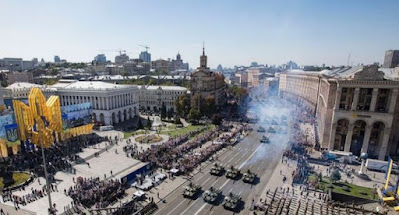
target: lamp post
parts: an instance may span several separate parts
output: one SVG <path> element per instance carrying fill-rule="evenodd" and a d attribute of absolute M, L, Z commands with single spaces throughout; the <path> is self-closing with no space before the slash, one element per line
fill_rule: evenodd
<path fill-rule="evenodd" d="M 43 143 L 41 140 L 41 149 L 43 161 L 44 172 L 45 176 L 46 184 L 47 196 L 48 194 L 49 207 L 51 212 L 53 211 L 51 198 L 50 191 L 50 187 L 49 183 L 47 170 L 46 165 L 45 155 L 44 150 Z"/>

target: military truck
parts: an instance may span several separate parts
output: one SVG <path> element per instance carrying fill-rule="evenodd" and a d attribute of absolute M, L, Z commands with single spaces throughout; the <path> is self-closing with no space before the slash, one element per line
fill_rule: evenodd
<path fill-rule="evenodd" d="M 231 179 L 235 179 L 240 173 L 240 170 L 232 166 L 227 170 L 226 175 L 226 177 Z"/>
<path fill-rule="evenodd" d="M 230 210 L 235 210 L 237 208 L 238 204 L 241 199 L 241 196 L 235 194 L 231 192 L 224 198 L 224 200 L 222 204 L 225 209 Z"/>
<path fill-rule="evenodd" d="M 191 199 L 195 197 L 196 194 L 200 191 L 201 187 L 201 186 L 194 184 L 190 182 L 190 184 L 189 185 L 184 187 L 184 189 L 183 194 L 182 192 L 183 197 L 187 198 L 191 198 Z"/>
<path fill-rule="evenodd" d="M 210 189 L 205 191 L 202 196 L 205 202 L 212 203 L 214 203 L 217 199 L 218 198 L 220 193 L 221 193 L 221 190 L 213 188 L 214 187 L 210 187 Z"/>
<path fill-rule="evenodd" d="M 263 135 L 261 140 L 259 141 L 262 143 L 270 143 L 270 142 L 269 138 L 264 135 Z"/>
<path fill-rule="evenodd" d="M 253 172 L 251 172 L 248 168 L 247 173 L 246 171 L 243 175 L 243 181 L 246 183 L 253 183 L 257 175 Z"/>
<path fill-rule="evenodd" d="M 220 176 L 224 170 L 224 167 L 216 163 L 212 166 L 210 173 L 212 175 Z"/>

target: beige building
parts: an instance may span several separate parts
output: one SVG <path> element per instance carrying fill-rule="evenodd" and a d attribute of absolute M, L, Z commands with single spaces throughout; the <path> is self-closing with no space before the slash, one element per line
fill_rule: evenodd
<path fill-rule="evenodd" d="M 224 93 L 225 87 L 224 75 L 214 72 L 210 71 L 209 67 L 207 67 L 207 57 L 203 49 L 203 53 L 200 59 L 200 65 L 195 72 L 191 74 L 191 91 L 193 96 L 199 93 L 202 99 L 204 99 L 209 96 L 213 96 L 215 101 L 216 105 L 221 105 L 224 100 L 223 97 L 226 94 Z M 197 105 L 193 104 L 192 103 L 192 107 Z"/>
<path fill-rule="evenodd" d="M 175 102 L 179 97 L 179 96 L 187 94 L 187 88 L 178 86 L 160 86 L 150 85 L 148 86 L 143 85 L 139 86 L 140 96 L 139 98 L 140 110 L 151 110 L 156 112 L 161 111 L 162 106 L 165 106 L 167 111 L 176 112 Z"/>
<path fill-rule="evenodd" d="M 399 155 L 399 105 L 397 101 L 399 86 L 399 78 L 397 69 L 391 69 L 379 68 L 374 65 L 369 66 L 361 66 L 350 68 L 343 68 L 318 72 L 291 71 L 280 75 L 279 95 L 304 107 L 314 114 L 316 118 L 317 134 L 321 147 L 331 150 L 335 150 L 351 152 L 355 155 L 359 155 L 363 152 L 368 153 L 369 157 L 373 158 L 384 159 L 389 155 Z"/>
<path fill-rule="evenodd" d="M 247 70 L 247 76 L 248 88 L 255 87 L 259 86 L 259 79 L 260 69 L 258 68 L 250 68 L 248 69 Z"/>

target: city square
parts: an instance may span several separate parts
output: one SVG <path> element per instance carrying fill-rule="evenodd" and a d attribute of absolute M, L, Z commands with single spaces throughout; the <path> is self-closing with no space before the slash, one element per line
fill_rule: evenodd
<path fill-rule="evenodd" d="M 296 1 L 173 1 L 76 1 L 5 1 L 1 1 L 0 67 L 0 215 L 260 215 L 393 215 L 399 213 L 399 53 L 398 2 L 394 0 L 365 1 Z"/>

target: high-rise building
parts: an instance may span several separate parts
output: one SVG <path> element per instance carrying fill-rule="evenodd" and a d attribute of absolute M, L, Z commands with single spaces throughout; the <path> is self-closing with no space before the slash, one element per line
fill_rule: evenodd
<path fill-rule="evenodd" d="M 122 64 L 128 61 L 129 61 L 129 56 L 125 54 L 119 54 L 121 55 L 117 55 L 115 58 L 115 63 L 118 64 Z"/>
<path fill-rule="evenodd" d="M 140 53 L 139 58 L 139 59 L 144 60 L 142 61 L 150 65 L 150 70 L 151 68 L 151 55 L 148 51 L 144 51 Z"/>
<path fill-rule="evenodd" d="M 54 56 L 54 61 L 55 63 L 59 63 L 61 60 L 59 56 Z"/>
<path fill-rule="evenodd" d="M 384 62 L 383 67 L 386 68 L 392 68 L 399 67 L 399 50 L 387 50 L 385 54 Z"/>
<path fill-rule="evenodd" d="M 94 58 L 94 62 L 95 61 L 98 63 L 106 63 L 106 56 L 103 54 L 99 54 Z"/>

